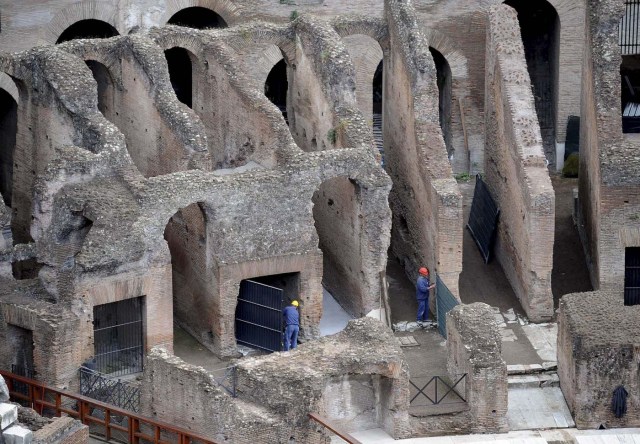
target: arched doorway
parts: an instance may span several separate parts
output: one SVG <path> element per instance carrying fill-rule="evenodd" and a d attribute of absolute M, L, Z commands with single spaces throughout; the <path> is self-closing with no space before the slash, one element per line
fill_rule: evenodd
<path fill-rule="evenodd" d="M 451 128 L 452 94 L 452 76 L 449 64 L 444 56 L 434 48 L 430 47 L 429 49 L 432 55 L 436 67 L 437 79 L 437 83 L 439 94 L 439 120 L 448 155 L 450 159 L 453 153 L 453 149 L 451 141 L 452 137 Z"/>
<path fill-rule="evenodd" d="M 13 157 L 16 143 L 17 121 L 17 104 L 11 95 L 3 89 L 0 89 L 0 192 L 5 205 L 12 207 L 13 175 Z"/>
<path fill-rule="evenodd" d="M 287 69 L 287 65 L 283 57 L 273 68 L 272 68 L 265 82 L 264 91 L 268 99 L 281 111 L 286 122 L 288 123 L 287 114 L 287 94 L 288 90 Z"/>
<path fill-rule="evenodd" d="M 76 39 L 107 38 L 118 36 L 119 34 L 115 27 L 104 21 L 93 19 L 85 19 L 77 22 L 70 26 L 61 34 L 55 44 L 57 44 Z"/>
<path fill-rule="evenodd" d="M 165 51 L 165 55 L 167 62 L 171 83 L 174 90 L 179 101 L 192 108 L 193 94 L 193 68 L 190 54 L 185 48 L 175 47 Z"/>
<path fill-rule="evenodd" d="M 558 15 L 554 7 L 545 0 L 538 1 L 524 0 L 508 0 L 503 3 L 512 7 L 517 11 L 529 74 L 533 86 L 536 111 L 539 121 L 545 154 L 550 164 L 555 164 L 555 127 L 559 62 L 560 24 Z"/>
<path fill-rule="evenodd" d="M 378 65 L 374 74 L 372 82 L 372 115 L 373 135 L 376 146 L 382 157 L 382 165 L 384 165 L 384 155 L 383 132 L 383 60 L 381 60 Z"/>
<path fill-rule="evenodd" d="M 228 26 L 225 20 L 217 13 L 209 9 L 202 7 L 190 7 L 181 10 L 176 13 L 169 19 L 168 24 L 199 29 L 224 28 Z"/>
<path fill-rule="evenodd" d="M 93 60 L 87 60 L 86 63 L 92 72 L 93 76 L 97 83 L 97 88 L 98 108 L 103 115 L 109 120 L 113 122 L 112 115 L 114 111 L 114 83 L 111 75 L 107 67 L 101 63 Z"/>

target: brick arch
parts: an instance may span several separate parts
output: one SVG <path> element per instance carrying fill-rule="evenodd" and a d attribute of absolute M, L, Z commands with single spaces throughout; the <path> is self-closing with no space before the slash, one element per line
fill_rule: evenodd
<path fill-rule="evenodd" d="M 89 0 L 75 3 L 65 8 L 58 12 L 48 25 L 45 34 L 45 42 L 54 44 L 61 34 L 68 28 L 79 21 L 91 19 L 103 21 L 114 27 L 121 35 L 126 34 L 126 30 L 119 26 L 117 8 L 112 3 L 99 0 Z"/>
<path fill-rule="evenodd" d="M 423 31 L 429 45 L 431 47 L 442 54 L 449 64 L 452 74 L 452 78 L 459 81 L 468 79 L 468 72 L 467 59 L 462 53 L 457 50 L 455 42 L 440 32 L 434 29 L 425 29 Z"/>
<path fill-rule="evenodd" d="M 153 38 L 156 44 L 164 51 L 174 48 L 180 48 L 184 49 L 190 53 L 190 57 L 194 57 L 193 62 L 200 64 L 202 60 L 206 60 L 204 46 L 201 40 L 192 38 L 193 36 L 175 33 L 156 33 Z"/>
<path fill-rule="evenodd" d="M 0 71 L 0 88 L 8 93 L 14 100 L 18 105 L 20 102 L 20 97 L 19 90 L 16 84 L 12 78 L 7 74 Z"/>
<path fill-rule="evenodd" d="M 232 26 L 242 21 L 242 17 L 240 13 L 240 8 L 229 0 L 169 0 L 167 3 L 165 13 L 160 21 L 162 25 L 166 24 L 171 18 L 174 15 L 181 10 L 192 7 L 200 7 L 208 9 L 216 13 L 222 17 L 228 26 Z"/>
<path fill-rule="evenodd" d="M 378 41 L 369 35 L 365 34 L 351 34 L 343 37 L 343 42 L 349 53 L 353 62 L 356 74 L 356 98 L 358 106 L 366 121 L 372 124 L 373 120 L 372 111 L 372 83 L 377 67 L 382 59 L 383 61 L 384 53 Z"/>
<path fill-rule="evenodd" d="M 287 58 L 281 49 L 276 44 L 270 44 L 251 67 L 251 75 L 256 81 L 258 86 L 264 86 L 269 74 L 276 64 L 283 58 L 287 61 Z"/>
<path fill-rule="evenodd" d="M 378 42 L 383 51 L 388 50 L 389 44 L 388 27 L 384 21 L 379 19 L 353 18 L 338 18 L 332 22 L 332 26 L 340 37 L 344 38 L 348 36 L 357 34 L 367 36 Z"/>

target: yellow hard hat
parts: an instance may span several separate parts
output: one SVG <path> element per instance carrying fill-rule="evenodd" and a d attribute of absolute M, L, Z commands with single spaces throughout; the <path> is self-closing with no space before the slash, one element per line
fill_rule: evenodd
<path fill-rule="evenodd" d="M 291 305 L 295 306 L 296 307 L 300 306 L 299 305 L 298 301 L 297 300 L 293 300 L 291 303 Z"/>

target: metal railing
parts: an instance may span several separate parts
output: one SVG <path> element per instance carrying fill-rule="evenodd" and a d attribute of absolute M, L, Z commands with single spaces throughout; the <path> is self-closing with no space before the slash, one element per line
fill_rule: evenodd
<path fill-rule="evenodd" d="M 237 396 L 237 373 L 236 366 L 233 366 L 225 368 L 216 370 L 208 371 L 212 376 L 215 383 L 222 388 L 234 398 L 238 397 Z"/>
<path fill-rule="evenodd" d="M 622 55 L 630 55 L 640 53 L 640 0 L 625 0 L 625 13 L 620 22 L 618 31 L 619 37 L 619 43 Z"/>
<path fill-rule="evenodd" d="M 341 430 L 337 427 L 332 425 L 327 419 L 321 416 L 314 413 L 309 413 L 309 417 L 311 420 L 316 422 L 346 442 L 350 444 L 362 444 L 361 442 L 352 436 L 348 433 Z"/>
<path fill-rule="evenodd" d="M 80 393 L 84 396 L 106 403 L 114 405 L 123 409 L 138 412 L 140 405 L 140 391 L 138 387 L 126 383 L 119 379 L 112 379 L 101 373 L 82 366 L 79 370 L 80 382 Z"/>
<path fill-rule="evenodd" d="M 0 374 L 4 377 L 13 401 L 24 401 L 37 412 L 42 415 L 46 413 L 52 416 L 60 416 L 64 414 L 79 420 L 88 426 L 100 425 L 104 431 L 104 437 L 108 442 L 113 438 L 120 442 L 127 444 L 140 444 L 146 442 L 157 444 L 220 444 L 219 442 L 169 424 L 154 420 L 114 406 L 79 395 L 73 394 L 47 386 L 40 382 L 0 370 Z M 21 383 L 27 386 L 29 392 L 25 395 L 14 390 L 16 383 Z M 112 421 L 112 417 L 125 418 L 119 424 Z M 119 438 L 114 437 L 114 432 L 118 432 Z"/>
<path fill-rule="evenodd" d="M 460 394 L 457 388 L 463 388 L 459 391 L 465 392 L 464 387 L 466 380 L 467 374 L 465 373 L 453 382 L 448 382 L 440 376 L 433 376 L 424 384 L 417 385 L 414 380 L 410 380 L 410 383 L 417 391 L 410 401 L 410 405 L 417 405 L 419 400 L 425 398 L 429 403 L 428 405 L 462 404 L 467 402 L 464 396 Z"/>

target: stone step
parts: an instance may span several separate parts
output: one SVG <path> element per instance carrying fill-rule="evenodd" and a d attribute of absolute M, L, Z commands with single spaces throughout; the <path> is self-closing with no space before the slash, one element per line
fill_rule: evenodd
<path fill-rule="evenodd" d="M 508 377 L 508 388 L 526 388 L 549 387 L 559 387 L 559 379 L 557 373 L 542 373 L 540 374 L 535 374 L 513 375 Z"/>
<path fill-rule="evenodd" d="M 545 362 L 541 364 L 525 364 L 507 365 L 507 371 L 508 375 L 512 375 L 531 374 L 539 373 L 551 371 L 557 371 L 557 362 Z"/>

